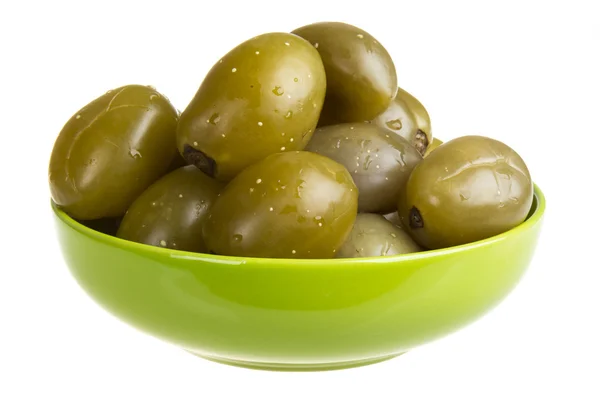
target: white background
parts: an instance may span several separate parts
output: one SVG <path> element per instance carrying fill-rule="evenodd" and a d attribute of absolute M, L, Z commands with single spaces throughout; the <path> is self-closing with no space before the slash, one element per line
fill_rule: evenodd
<path fill-rule="evenodd" d="M 2 2 L 0 9 L 0 209 L 0 295 L 0 396 L 384 396 L 600 396 L 600 325 L 599 197 L 600 73 L 600 26 L 595 2 L 555 1 L 474 2 L 387 1 L 219 1 L 184 3 L 164 0 L 159 2 Z M 257 34 L 270 31 L 286 31 L 322 19 L 350 22 L 372 33 L 389 50 L 396 63 L 400 86 L 416 95 L 430 111 L 434 135 L 445 140 L 472 132 L 500 139 L 517 150 L 526 161 L 535 180 L 547 195 L 548 209 L 539 246 L 528 273 L 514 292 L 496 309 L 470 327 L 393 360 L 369 367 L 324 373 L 276 373 L 245 370 L 207 362 L 136 331 L 97 307 L 78 287 L 66 269 L 56 243 L 49 204 L 47 166 L 52 144 L 65 121 L 81 106 L 111 88 L 130 83 L 152 84 L 168 96 L 177 107 L 183 110 L 212 64 L 237 44 Z"/>

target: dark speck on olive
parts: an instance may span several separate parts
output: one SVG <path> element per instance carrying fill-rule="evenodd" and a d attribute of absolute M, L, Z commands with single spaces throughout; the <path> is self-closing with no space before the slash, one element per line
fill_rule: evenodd
<path fill-rule="evenodd" d="M 412 207 L 410 211 L 410 220 L 409 220 L 411 229 L 415 229 L 422 228 L 424 225 L 423 220 L 418 209 L 416 207 Z"/>
<path fill-rule="evenodd" d="M 183 156 L 186 162 L 195 166 L 212 178 L 216 172 L 216 162 L 211 158 L 201 151 L 196 149 L 189 145 L 184 145 Z"/>

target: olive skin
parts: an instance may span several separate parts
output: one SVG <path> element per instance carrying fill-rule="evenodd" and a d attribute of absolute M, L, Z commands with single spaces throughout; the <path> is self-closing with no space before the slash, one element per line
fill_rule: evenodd
<path fill-rule="evenodd" d="M 357 215 L 352 231 L 347 239 L 337 253 L 337 258 L 347 258 L 368 257 L 387 256 L 404 254 L 422 251 L 421 247 L 402 229 L 392 224 L 381 215 L 377 214 L 362 213 Z"/>
<path fill-rule="evenodd" d="M 168 173 L 169 173 L 187 165 L 188 165 L 180 154 L 179 155 L 178 151 L 176 157 L 175 155 L 168 168 L 167 174 Z"/>
<path fill-rule="evenodd" d="M 533 199 L 533 183 L 528 169 L 524 161 L 513 149 L 501 142 L 487 137 L 471 135 L 454 139 L 441 145 L 416 166 L 408 181 L 405 192 L 401 197 L 398 204 L 398 211 L 400 218 L 413 239 L 422 246 L 431 249 L 444 248 L 469 243 L 497 235 L 516 226 L 525 220 L 531 207 Z"/>
<path fill-rule="evenodd" d="M 204 253 L 208 252 L 202 236 L 202 227 L 209 209 L 224 186 L 222 182 L 217 181 L 207 176 L 193 165 L 189 165 L 178 169 L 164 176 L 153 184 L 136 199 L 126 213 L 117 232 L 117 237 L 124 239 L 149 245 L 187 251 Z"/>
<path fill-rule="evenodd" d="M 354 26 L 339 22 L 320 22 L 301 27 L 291 32 L 306 39 L 316 47 L 324 63 L 327 79 L 327 91 L 324 107 L 319 124 L 321 126 L 351 122 L 370 120 L 387 109 L 397 92 L 397 77 L 395 65 L 388 51 L 372 36 L 367 32 Z"/>
<path fill-rule="evenodd" d="M 270 33 L 261 35 L 242 43 L 233 49 L 212 67 L 193 98 L 182 114 L 177 132 L 178 149 L 188 164 L 194 164 L 209 175 L 223 181 L 229 181 L 243 169 L 273 153 L 302 150 L 313 134 L 323 105 L 326 88 L 326 80 L 324 66 L 315 48 L 302 38 L 288 33 Z"/>
<path fill-rule="evenodd" d="M 435 149 L 441 145 L 442 145 L 443 142 L 440 140 L 434 137 L 431 143 L 427 148 L 426 153 L 425 151 L 424 157 L 426 157 Z"/>
<path fill-rule="evenodd" d="M 404 188 L 412 169 L 422 160 L 422 156 L 407 140 L 376 125 L 364 123 L 347 123 L 318 128 L 313 137 L 307 146 L 306 150 L 324 155 L 345 166 L 350 173 L 359 191 L 359 201 L 358 208 L 359 212 L 365 212 L 386 214 L 397 209 L 397 202 L 400 193 Z"/>
<path fill-rule="evenodd" d="M 69 215 L 79 220 L 87 220 L 122 216 L 138 195 L 165 173 L 176 155 L 175 134 L 178 118 L 176 110 L 167 99 L 152 87 L 137 85 L 126 85 L 113 90 L 97 98 L 81 109 L 66 122 L 55 142 L 49 164 L 49 182 L 52 199 Z"/>
<path fill-rule="evenodd" d="M 424 155 L 432 139 L 431 124 L 430 117 L 426 109 L 418 99 L 406 91 L 399 87 L 395 98 L 387 109 L 372 120 L 373 123 L 389 130 L 403 137 L 413 144 L 420 153 Z"/>
<path fill-rule="evenodd" d="M 221 255 L 272 258 L 315 258 L 324 259 L 333 258 L 351 230 L 357 214 L 358 192 L 348 171 L 341 165 L 321 155 L 303 151 L 274 154 L 242 171 L 228 184 L 212 207 L 203 230 L 204 238 L 211 252 Z"/>

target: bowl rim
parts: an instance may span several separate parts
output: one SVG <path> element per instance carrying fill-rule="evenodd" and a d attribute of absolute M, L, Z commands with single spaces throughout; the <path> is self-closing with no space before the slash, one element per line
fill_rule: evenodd
<path fill-rule="evenodd" d="M 70 216 L 64 211 L 51 199 L 51 206 L 54 213 L 61 222 L 77 232 L 102 243 L 136 253 L 182 260 L 216 264 L 279 267 L 289 267 L 294 265 L 311 266 L 333 265 L 338 266 L 359 264 L 391 264 L 412 263 L 416 260 L 420 260 L 442 256 L 473 250 L 511 238 L 536 226 L 544 216 L 546 205 L 546 199 L 538 185 L 533 183 L 533 205 L 535 209 L 524 222 L 507 231 L 488 238 L 465 244 L 439 249 L 422 251 L 413 253 L 373 257 L 320 259 L 284 258 L 236 257 L 177 250 L 165 247 L 159 247 L 131 241 L 106 234 L 87 227 Z"/>

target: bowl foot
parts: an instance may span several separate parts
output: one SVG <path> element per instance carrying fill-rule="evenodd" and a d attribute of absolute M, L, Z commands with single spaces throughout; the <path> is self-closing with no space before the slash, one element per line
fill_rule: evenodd
<path fill-rule="evenodd" d="M 394 354 L 387 356 L 360 360 L 326 363 L 304 364 L 272 363 L 244 361 L 208 356 L 191 352 L 189 352 L 201 358 L 222 364 L 257 370 L 296 372 L 305 372 L 326 371 L 347 369 L 379 363 L 399 356 L 405 353 Z"/>

